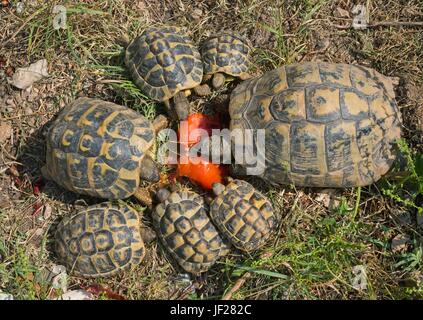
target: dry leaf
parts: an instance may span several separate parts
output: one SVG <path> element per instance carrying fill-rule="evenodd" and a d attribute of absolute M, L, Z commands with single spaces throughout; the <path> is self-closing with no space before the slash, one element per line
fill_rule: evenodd
<path fill-rule="evenodd" d="M 11 136 L 13 132 L 12 126 L 8 123 L 6 122 L 0 122 L 0 143 L 2 143 L 9 139 Z"/>

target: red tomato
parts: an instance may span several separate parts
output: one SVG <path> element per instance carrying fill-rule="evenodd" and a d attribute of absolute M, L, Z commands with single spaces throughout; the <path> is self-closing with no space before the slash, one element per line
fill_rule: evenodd
<path fill-rule="evenodd" d="M 207 132 L 208 137 L 212 135 L 212 129 L 222 129 L 221 122 L 218 116 L 211 116 L 199 113 L 189 115 L 187 121 L 187 125 L 182 123 L 178 133 L 178 139 L 181 144 L 186 144 L 190 146 L 199 142 L 202 137 L 200 130 L 195 129 L 201 129 Z"/>
<path fill-rule="evenodd" d="M 190 162 L 186 164 L 179 163 L 177 167 L 177 176 L 185 176 L 189 178 L 192 182 L 196 183 L 205 189 L 212 189 L 213 183 L 222 183 L 225 176 L 227 176 L 227 170 L 226 166 L 214 164 L 203 158 L 198 164 Z"/>

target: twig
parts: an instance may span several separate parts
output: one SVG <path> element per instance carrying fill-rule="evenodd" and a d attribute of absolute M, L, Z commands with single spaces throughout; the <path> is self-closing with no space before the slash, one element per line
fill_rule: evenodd
<path fill-rule="evenodd" d="M 371 24 L 367 24 L 363 29 L 387 26 L 402 27 L 402 26 L 407 27 L 423 27 L 423 22 L 417 21 L 419 22 L 412 22 L 392 21 L 383 21 L 381 22 L 376 22 Z M 333 24 L 331 25 L 339 29 L 348 29 L 353 28 L 352 24 L 344 25 L 339 25 Z"/>
<path fill-rule="evenodd" d="M 246 272 L 236 281 L 234 285 L 222 298 L 222 300 L 231 300 L 232 297 L 235 292 L 239 290 L 246 281 L 247 280 L 251 277 L 251 273 L 250 272 Z"/>

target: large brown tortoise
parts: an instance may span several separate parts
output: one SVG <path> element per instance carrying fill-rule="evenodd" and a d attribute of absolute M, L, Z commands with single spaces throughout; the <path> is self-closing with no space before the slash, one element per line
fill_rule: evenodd
<path fill-rule="evenodd" d="M 265 129 L 265 152 L 259 152 L 264 164 L 264 170 L 259 176 L 275 184 L 293 184 L 299 186 L 338 187 L 364 186 L 375 182 L 389 170 L 396 157 L 395 141 L 401 137 L 401 116 L 395 101 L 395 95 L 391 79 L 369 68 L 353 65 L 315 62 L 284 66 L 266 73 L 260 77 L 244 81 L 231 93 L 229 110 L 231 119 L 230 129 Z M 248 165 L 240 165 L 244 172 Z M 259 147 L 254 139 L 254 148 Z"/>

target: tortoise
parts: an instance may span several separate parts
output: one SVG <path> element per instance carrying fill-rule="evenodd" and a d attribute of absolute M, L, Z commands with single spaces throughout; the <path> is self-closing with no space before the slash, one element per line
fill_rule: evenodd
<path fill-rule="evenodd" d="M 220 88 L 225 83 L 225 74 L 245 80 L 251 77 L 248 73 L 250 54 L 250 45 L 247 40 L 237 33 L 230 31 L 225 31 L 223 32 L 212 36 L 205 40 L 200 49 L 204 71 L 203 82 L 206 81 L 212 77 L 212 86 L 216 89 Z"/>
<path fill-rule="evenodd" d="M 257 158 L 264 169 L 255 173 L 271 183 L 311 187 L 344 187 L 365 186 L 375 182 L 388 172 L 396 157 L 395 141 L 401 137 L 401 116 L 395 101 L 394 85 L 391 79 L 372 69 L 358 65 L 338 64 L 319 62 L 288 65 L 268 72 L 260 77 L 243 81 L 231 94 L 229 108 L 231 120 L 230 129 L 251 129 L 258 133 L 257 129 L 264 129 L 265 151 L 257 143 L 257 136 L 254 137 L 254 148 L 258 148 Z M 244 164 L 235 166 L 234 172 L 244 173 L 252 167 Z"/>
<path fill-rule="evenodd" d="M 65 217 L 59 224 L 55 233 L 55 251 L 59 261 L 76 275 L 87 277 L 104 277 L 111 276 L 137 265 L 142 261 L 145 255 L 145 248 L 140 231 L 140 224 L 137 212 L 128 205 L 107 202 L 90 206 L 71 216 Z"/>
<path fill-rule="evenodd" d="M 161 203 L 157 205 L 153 214 L 153 224 L 159 237 L 166 248 L 181 267 L 186 271 L 190 273 L 197 274 L 207 271 L 219 258 L 229 252 L 229 246 L 220 235 L 208 216 L 208 206 L 204 201 L 203 197 L 192 191 L 177 191 L 171 192 L 163 188 L 157 191 L 157 196 Z"/>
<path fill-rule="evenodd" d="M 66 189 L 80 194 L 109 199 L 122 199 L 134 195 L 142 201 L 148 203 L 145 194 L 139 186 L 141 179 L 154 182 L 159 180 L 159 170 L 148 152 L 154 146 L 156 132 L 167 125 L 167 119 L 163 116 L 159 116 L 152 122 L 129 108 L 101 100 L 82 97 L 67 106 L 60 112 L 47 133 L 46 164 L 42 169 L 42 173 L 45 178 L 52 180 Z"/>
<path fill-rule="evenodd" d="M 203 74 L 203 68 L 200 53 L 192 41 L 180 28 L 172 26 L 154 26 L 146 29 L 142 34 L 137 37 L 127 46 L 125 56 L 125 62 L 132 78 L 137 86 L 147 95 L 154 100 L 164 102 L 170 115 L 174 115 L 174 110 L 180 120 L 185 120 L 189 114 L 189 104 L 186 96 L 190 94 L 190 89 L 194 89 L 198 95 L 204 95 L 208 94 L 207 87 L 200 86 Z M 172 97 L 175 109 L 171 109 L 169 101 Z"/>
<path fill-rule="evenodd" d="M 228 178 L 229 183 L 225 186 L 220 183 L 213 184 L 213 191 L 217 197 L 210 203 L 210 216 L 213 222 L 226 239 L 230 241 L 232 245 L 241 250 L 248 252 L 256 250 L 265 244 L 275 227 L 276 221 L 270 201 L 250 184 L 247 181 Z"/>

